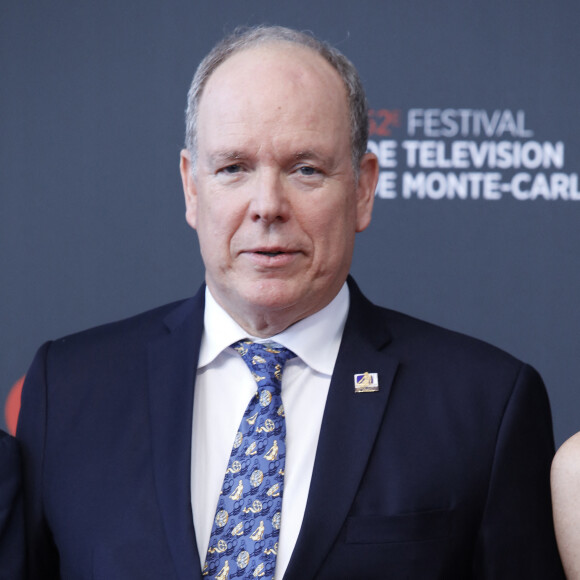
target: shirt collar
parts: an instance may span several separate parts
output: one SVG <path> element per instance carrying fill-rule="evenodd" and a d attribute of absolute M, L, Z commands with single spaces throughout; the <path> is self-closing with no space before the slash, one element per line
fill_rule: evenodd
<path fill-rule="evenodd" d="M 338 294 L 327 306 L 310 316 L 294 324 L 282 332 L 265 340 L 250 336 L 216 301 L 207 287 L 205 293 L 204 328 L 199 355 L 198 368 L 208 365 L 226 348 L 237 341 L 247 338 L 260 342 L 272 340 L 290 349 L 303 361 L 314 370 L 327 375 L 331 375 L 336 361 L 349 306 L 349 292 L 346 281 Z"/>

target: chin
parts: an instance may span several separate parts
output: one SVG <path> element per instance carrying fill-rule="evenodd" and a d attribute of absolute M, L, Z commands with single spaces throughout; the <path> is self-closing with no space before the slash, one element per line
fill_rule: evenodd
<path fill-rule="evenodd" d="M 267 280 L 248 284 L 244 290 L 244 297 L 246 302 L 255 308 L 262 309 L 280 310 L 293 307 L 296 303 L 305 298 L 308 292 L 296 287 L 291 281 L 285 280 Z"/>

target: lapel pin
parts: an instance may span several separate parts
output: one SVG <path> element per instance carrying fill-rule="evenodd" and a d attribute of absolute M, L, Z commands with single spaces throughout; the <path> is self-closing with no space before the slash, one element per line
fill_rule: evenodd
<path fill-rule="evenodd" d="M 375 392 L 379 390 L 378 374 L 374 373 L 364 372 L 365 373 L 355 374 L 354 377 L 354 389 L 355 393 L 360 393 Z"/>

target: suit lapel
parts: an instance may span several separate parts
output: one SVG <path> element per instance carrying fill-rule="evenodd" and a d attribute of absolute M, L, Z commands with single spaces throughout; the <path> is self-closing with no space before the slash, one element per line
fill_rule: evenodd
<path fill-rule="evenodd" d="M 165 320 L 166 327 L 161 336 L 149 345 L 149 390 L 154 470 L 157 497 L 161 510 L 167 538 L 179 580 L 201 579 L 201 567 L 198 555 L 192 516 L 190 491 L 193 394 L 203 324 L 204 296 L 203 286 L 196 297 L 180 305 Z"/>
<path fill-rule="evenodd" d="M 384 354 L 378 355 L 390 339 L 381 318 L 381 312 L 364 298 L 353 281 L 349 279 L 351 296 L 349 314 L 331 382 L 320 433 L 312 479 L 302 527 L 284 579 L 289 580 L 309 580 L 315 576 L 343 526 L 363 475 L 383 417 L 398 363 Z M 378 373 L 379 391 L 374 393 L 354 393 L 354 374 L 365 372 Z"/>

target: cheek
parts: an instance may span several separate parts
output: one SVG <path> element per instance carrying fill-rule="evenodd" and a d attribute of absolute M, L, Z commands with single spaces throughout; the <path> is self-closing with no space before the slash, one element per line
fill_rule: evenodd
<path fill-rule="evenodd" d="M 224 247 L 228 247 L 232 238 L 238 230 L 243 220 L 244 213 L 242 208 L 237 207 L 231 203 L 209 203 L 205 200 L 198 205 L 197 220 L 197 229 L 201 244 L 203 244 L 207 253 L 216 253 L 223 251 Z"/>
<path fill-rule="evenodd" d="M 339 204 L 329 204 L 325 206 L 321 204 L 317 206 L 313 204 L 309 208 L 317 207 L 318 209 L 314 212 L 303 212 L 303 218 L 308 224 L 308 229 L 314 239 L 321 240 L 333 240 L 340 243 L 341 240 L 351 237 L 351 232 L 354 233 L 356 225 L 356 213 L 354 205 L 348 203 L 345 201 Z"/>
<path fill-rule="evenodd" d="M 355 223 L 355 213 L 344 205 L 339 208 L 335 206 L 327 207 L 324 211 L 309 215 L 308 224 L 308 232 L 313 248 L 314 265 L 319 273 L 329 273 L 333 275 L 342 268 L 345 263 L 350 263 L 354 241 Z"/>

